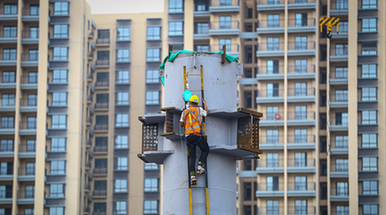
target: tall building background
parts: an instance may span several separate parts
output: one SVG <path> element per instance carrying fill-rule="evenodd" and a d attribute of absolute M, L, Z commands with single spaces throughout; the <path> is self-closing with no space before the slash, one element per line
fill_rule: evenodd
<path fill-rule="evenodd" d="M 161 214 L 162 167 L 152 164 L 145 164 L 136 157 L 141 151 L 141 125 L 137 117 L 146 113 L 158 112 L 162 104 L 162 88 L 159 81 L 158 67 L 161 61 L 168 53 L 168 45 L 173 45 L 173 50 L 220 51 L 225 44 L 227 53 L 238 57 L 244 65 L 244 74 L 239 79 L 239 105 L 263 112 L 264 116 L 260 123 L 260 149 L 265 150 L 258 160 L 238 161 L 238 197 L 236 201 L 239 215 L 259 214 L 376 215 L 386 211 L 385 162 L 385 85 L 385 16 L 386 6 L 384 1 L 374 0 L 181 0 L 165 0 L 163 13 L 92 15 L 86 1 L 62 0 L 0 0 L 0 105 L 0 214 L 17 214 L 21 215 L 42 214 L 54 215 L 69 214 Z M 339 34 L 334 33 L 332 39 L 327 39 L 325 32 L 319 33 L 319 21 L 320 17 L 340 17 Z"/>

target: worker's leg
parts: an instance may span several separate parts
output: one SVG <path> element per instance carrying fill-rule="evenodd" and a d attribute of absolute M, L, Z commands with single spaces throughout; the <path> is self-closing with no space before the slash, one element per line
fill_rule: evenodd
<path fill-rule="evenodd" d="M 194 135 L 190 134 L 192 135 L 190 135 L 186 137 L 186 141 L 192 144 L 187 144 L 189 156 L 189 172 L 192 174 L 190 175 L 194 175 L 195 169 L 196 150 L 196 147 L 192 147 L 191 145 L 197 142 L 199 138 L 198 138 Z"/>
<path fill-rule="evenodd" d="M 198 145 L 202 152 L 199 160 L 201 166 L 204 166 L 206 164 L 206 160 L 209 153 L 209 147 L 207 142 L 205 138 L 203 137 L 202 137 L 199 143 L 198 144 Z"/>

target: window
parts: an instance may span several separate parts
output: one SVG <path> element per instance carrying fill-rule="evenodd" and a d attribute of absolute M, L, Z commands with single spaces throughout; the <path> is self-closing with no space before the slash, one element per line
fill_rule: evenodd
<path fill-rule="evenodd" d="M 52 95 L 52 106 L 66 106 L 67 104 L 67 92 L 53 92 Z"/>
<path fill-rule="evenodd" d="M 16 82 L 15 77 L 15 71 L 3 71 L 2 76 L 2 83 L 14 83 Z"/>
<path fill-rule="evenodd" d="M 16 49 L 3 49 L 3 60 L 8 61 L 15 61 L 16 59 Z"/>
<path fill-rule="evenodd" d="M 147 27 L 147 40 L 160 40 L 161 38 L 161 27 L 157 26 L 150 26 L 152 27 Z"/>
<path fill-rule="evenodd" d="M 127 179 L 114 179 L 114 192 L 127 192 Z"/>
<path fill-rule="evenodd" d="M 169 24 L 169 36 L 181 35 L 182 37 L 183 33 L 183 22 L 179 21 L 170 21 Z"/>
<path fill-rule="evenodd" d="M 116 61 L 119 62 L 129 62 L 130 60 L 130 49 L 117 49 L 117 54 Z"/>
<path fill-rule="evenodd" d="M 32 5 L 31 3 L 29 10 L 30 14 L 28 15 L 34 16 L 38 16 L 39 14 L 39 5 Z"/>
<path fill-rule="evenodd" d="M 158 48 L 147 48 L 146 55 L 146 61 L 149 62 L 156 62 L 160 61 L 160 49 Z"/>
<path fill-rule="evenodd" d="M 97 51 L 97 60 L 106 61 L 104 60 L 109 61 L 109 51 Z"/>
<path fill-rule="evenodd" d="M 36 165 L 35 162 L 27 162 L 26 165 L 26 175 L 35 175 L 35 169 Z"/>
<path fill-rule="evenodd" d="M 348 182 L 336 182 L 336 196 L 348 196 Z"/>
<path fill-rule="evenodd" d="M 375 18 L 363 18 L 362 21 L 362 32 L 377 32 L 377 19 Z"/>
<path fill-rule="evenodd" d="M 295 176 L 295 190 L 307 190 L 307 176 Z"/>
<path fill-rule="evenodd" d="M 277 83 L 267 83 L 267 97 L 278 97 L 279 95 L 279 88 L 278 90 L 279 84 Z"/>
<path fill-rule="evenodd" d="M 37 124 L 37 120 L 36 116 L 32 116 L 34 117 L 27 117 L 27 129 L 36 129 Z"/>
<path fill-rule="evenodd" d="M 27 105 L 30 106 L 37 106 L 37 94 L 28 94 Z"/>
<path fill-rule="evenodd" d="M 155 69 L 152 70 L 148 69 L 150 70 L 146 70 L 146 83 L 159 83 L 159 71 Z"/>
<path fill-rule="evenodd" d="M 158 178 L 145 178 L 144 181 L 144 192 L 158 192 Z"/>
<path fill-rule="evenodd" d="M 306 167 L 307 165 L 307 153 L 295 153 L 295 163 L 294 163 L 295 165 L 293 166 L 298 167 Z"/>
<path fill-rule="evenodd" d="M 129 41 L 130 39 L 130 27 L 117 27 L 117 40 L 120 41 Z"/>
<path fill-rule="evenodd" d="M 58 152 L 63 151 L 61 152 L 66 151 L 66 138 L 64 137 L 54 137 L 56 138 L 51 138 L 51 151 L 55 151 Z"/>
<path fill-rule="evenodd" d="M 115 118 L 116 124 L 115 122 L 115 127 L 128 127 L 129 125 L 129 114 L 125 113 L 119 113 L 117 114 L 116 115 L 116 120 Z"/>
<path fill-rule="evenodd" d="M 195 4 L 195 11 L 208 11 L 208 2 L 206 2 L 205 0 L 203 1 L 195 1 L 194 6 Z"/>
<path fill-rule="evenodd" d="M 266 114 L 266 119 L 269 120 L 275 120 L 275 115 L 279 113 L 279 107 L 277 106 L 267 106 L 266 111 L 267 109 Z"/>
<path fill-rule="evenodd" d="M 209 50 L 209 45 L 195 45 L 195 51 L 200 52 L 209 52 L 210 48 Z"/>
<path fill-rule="evenodd" d="M 295 27 L 306 27 L 308 23 L 306 22 L 308 21 L 307 17 L 307 13 L 298 13 L 296 14 L 295 15 Z"/>
<path fill-rule="evenodd" d="M 62 24 L 56 24 L 58 25 L 54 25 L 54 33 L 53 37 L 56 38 L 67 38 L 68 36 L 68 25 Z"/>
<path fill-rule="evenodd" d="M 336 67 L 335 70 L 335 79 L 347 79 L 348 77 L 348 67 Z"/>
<path fill-rule="evenodd" d="M 279 182 L 278 182 L 279 180 L 277 176 L 271 177 L 273 176 L 270 176 L 266 177 L 266 190 L 269 191 L 278 191 L 279 189 Z"/>
<path fill-rule="evenodd" d="M 363 207 L 363 215 L 379 215 L 379 206 L 375 204 L 370 204 L 372 205 L 366 204 L 364 204 Z"/>
<path fill-rule="evenodd" d="M 309 142 L 307 140 L 307 129 L 295 129 L 294 132 L 295 136 L 294 137 L 294 142 L 297 143 L 305 143 Z"/>
<path fill-rule="evenodd" d="M 347 126 L 348 124 L 348 113 L 342 113 L 339 112 L 335 113 L 335 125 L 343 126 Z"/>
<path fill-rule="evenodd" d="M 68 60 L 68 47 L 54 47 L 53 50 L 53 60 Z"/>
<path fill-rule="evenodd" d="M 169 13 L 177 13 L 185 11 L 183 9 L 183 0 L 169 0 Z"/>
<path fill-rule="evenodd" d="M 0 165 L 0 175 L 13 175 L 13 162 L 1 162 Z"/>
<path fill-rule="evenodd" d="M 277 60 L 267 60 L 267 74 L 278 74 L 279 72 L 279 61 Z"/>
<path fill-rule="evenodd" d="M 377 124 L 377 111 L 375 110 L 363 110 L 362 113 L 362 124 Z"/>
<path fill-rule="evenodd" d="M 336 9 L 341 10 L 347 10 L 348 8 L 348 0 L 336 0 Z"/>
<path fill-rule="evenodd" d="M 270 215 L 279 214 L 279 201 L 277 200 L 266 200 L 266 214 L 268 215 L 268 214 Z"/>
<path fill-rule="evenodd" d="M 13 145 L 14 147 L 14 144 L 13 139 L 1 139 L 0 144 L 0 151 L 3 152 L 10 152 L 14 150 Z"/>
<path fill-rule="evenodd" d="M 54 5 L 54 15 L 69 15 L 69 3 L 67 2 L 55 2 Z"/>
<path fill-rule="evenodd" d="M 94 212 L 96 212 L 98 214 L 100 212 L 103 214 L 105 214 L 106 210 L 106 203 L 104 203 L 98 202 L 100 203 L 95 202 L 94 205 Z"/>
<path fill-rule="evenodd" d="M 108 86 L 109 80 L 109 73 L 107 72 L 98 72 L 97 74 L 96 81 L 98 86 Z"/>
<path fill-rule="evenodd" d="M 338 102 L 347 102 L 348 100 L 348 90 L 336 90 L 335 93 L 335 101 Z"/>
<path fill-rule="evenodd" d="M 101 190 L 106 191 L 107 187 L 107 181 L 103 180 L 104 181 L 100 180 L 99 181 L 97 180 L 95 181 L 94 182 L 94 190 Z"/>
<path fill-rule="evenodd" d="M 35 186 L 33 185 L 26 185 L 25 188 L 25 198 L 34 198 L 35 188 Z"/>
<path fill-rule="evenodd" d="M 106 29 L 100 29 L 99 31 L 98 29 L 98 34 L 97 36 L 99 36 L 96 38 L 101 39 L 109 39 L 110 37 L 110 30 Z"/>
<path fill-rule="evenodd" d="M 307 83 L 295 83 L 295 96 L 307 96 Z"/>
<path fill-rule="evenodd" d="M 38 55 L 38 50 L 32 49 L 31 50 L 30 48 L 29 53 L 28 61 L 38 61 L 38 57 L 39 53 Z"/>
<path fill-rule="evenodd" d="M 232 17 L 230 16 L 220 16 L 219 19 L 219 28 L 222 29 L 232 29 Z"/>
<path fill-rule="evenodd" d="M 106 148 L 108 144 L 108 140 L 107 137 L 95 137 L 95 146 L 106 146 Z"/>
<path fill-rule="evenodd" d="M 295 214 L 308 214 L 307 207 L 307 200 L 295 200 Z"/>
<path fill-rule="evenodd" d="M 267 27 L 272 28 L 276 27 L 280 27 L 280 15 L 278 14 L 268 14 L 267 17 Z M 265 26 L 260 26 L 263 27 Z"/>
<path fill-rule="evenodd" d="M 108 128 L 108 115 L 97 115 L 96 118 L 96 129 L 103 130 L 105 129 L 106 131 Z"/>
<path fill-rule="evenodd" d="M 52 128 L 57 129 L 63 129 L 67 128 L 67 115 L 52 115 Z"/>
<path fill-rule="evenodd" d="M 378 158 L 376 157 L 363 157 L 362 160 L 362 171 L 378 171 Z"/>
<path fill-rule="evenodd" d="M 158 201 L 156 200 L 145 200 L 144 203 L 144 209 L 143 214 L 158 214 Z"/>
<path fill-rule="evenodd" d="M 144 166 L 144 170 L 158 170 L 159 169 L 157 164 L 153 163 L 145 163 Z"/>
<path fill-rule="evenodd" d="M 377 88 L 375 87 L 363 87 L 361 91 L 362 96 L 361 97 L 361 101 L 377 101 Z"/>
<path fill-rule="evenodd" d="M 279 50 L 279 38 L 275 37 L 268 37 L 267 40 L 267 51 L 275 51 Z"/>
<path fill-rule="evenodd" d="M 124 215 L 127 214 L 127 202 L 125 201 L 114 201 L 113 204 L 113 214 L 116 215 L 120 214 Z"/>
<path fill-rule="evenodd" d="M 277 153 L 267 153 L 266 156 L 267 156 L 266 167 L 279 167 L 279 154 Z"/>
<path fill-rule="evenodd" d="M 335 166 L 336 172 L 348 172 L 348 159 L 336 159 L 336 163 Z"/>
<path fill-rule="evenodd" d="M 348 21 L 340 21 L 339 32 L 340 33 L 348 33 Z"/>
<path fill-rule="evenodd" d="M 25 208 L 24 211 L 24 215 L 34 215 L 34 209 L 32 208 Z"/>
<path fill-rule="evenodd" d="M 209 30 L 209 23 L 203 22 L 201 23 L 195 23 L 195 32 L 193 33 L 198 34 L 208 34 Z"/>
<path fill-rule="evenodd" d="M 146 91 L 146 99 L 145 104 L 148 105 L 158 105 L 159 103 L 159 91 Z"/>
<path fill-rule="evenodd" d="M 377 65 L 375 64 L 362 64 L 361 69 L 361 78 L 377 78 Z"/>
<path fill-rule="evenodd" d="M 307 73 L 307 59 L 296 59 L 295 62 L 295 73 Z"/>
<path fill-rule="evenodd" d="M 368 133 L 370 134 L 362 134 L 361 137 L 362 147 L 365 148 L 377 148 L 377 143 L 378 141 L 377 134 L 373 133 Z"/>
<path fill-rule="evenodd" d="M 37 84 L 38 82 L 38 72 L 29 72 L 28 75 L 28 83 L 31 84 Z"/>
<path fill-rule="evenodd" d="M 2 116 L 1 119 L 1 128 L 4 129 L 13 129 L 14 127 L 14 117 L 12 116 Z"/>
<path fill-rule="evenodd" d="M 54 69 L 53 72 L 53 78 L 52 83 L 68 83 L 68 70 L 64 69 Z"/>
<path fill-rule="evenodd" d="M 129 92 L 117 92 L 116 95 L 116 105 L 129 105 Z"/>
<path fill-rule="evenodd" d="M 304 50 L 308 49 L 307 44 L 308 44 L 307 41 L 307 36 L 296 36 L 295 39 L 295 50 Z"/>
<path fill-rule="evenodd" d="M 362 184 L 362 194 L 365 195 L 378 195 L 378 181 L 363 181 Z"/>
<path fill-rule="evenodd" d="M 50 197 L 54 197 L 56 198 L 61 197 L 65 197 L 65 184 L 50 184 Z"/>
<path fill-rule="evenodd" d="M 49 210 L 49 215 L 64 215 L 64 207 L 50 207 Z"/>
<path fill-rule="evenodd" d="M 335 47 L 335 56 L 348 55 L 348 44 L 336 44 Z"/>
<path fill-rule="evenodd" d="M 232 46 L 231 43 L 231 39 L 219 39 L 219 51 L 222 51 L 222 48 L 224 44 L 226 47 L 226 52 L 231 52 L 232 48 L 231 50 Z"/>
<path fill-rule="evenodd" d="M 127 149 L 128 147 L 128 135 L 119 135 L 115 136 L 115 149 Z"/>
<path fill-rule="evenodd" d="M 4 93 L 3 92 L 1 100 L 2 102 L 2 104 L 0 105 L 5 106 L 15 106 L 15 94 L 8 94 Z"/>
<path fill-rule="evenodd" d="M 62 160 L 54 160 L 50 162 L 52 163 L 51 164 L 50 173 L 53 174 L 66 174 L 66 170 L 65 166 L 66 162 Z"/>
<path fill-rule="evenodd" d="M 278 144 L 279 142 L 279 131 L 277 130 L 267 130 L 266 133 L 267 133 L 267 137 L 266 138 L 267 144 Z"/>
<path fill-rule="evenodd" d="M 362 9 L 376 9 L 377 7 L 377 0 L 362 0 Z"/>
<path fill-rule="evenodd" d="M 15 26 L 4 26 L 3 31 L 3 37 L 6 38 L 13 38 L 17 37 L 17 27 Z"/>
<path fill-rule="evenodd" d="M 114 160 L 114 170 L 119 170 L 117 171 L 121 170 L 125 171 L 128 170 L 128 158 L 126 157 L 115 157 Z"/>
<path fill-rule="evenodd" d="M 295 106 L 295 118 L 293 119 L 298 120 L 306 120 L 307 118 L 307 106 L 303 105 L 305 106 Z"/>
<path fill-rule="evenodd" d="M 17 13 L 17 4 L 4 4 L 4 15 L 12 15 L 10 14 L 16 15 Z"/>
<path fill-rule="evenodd" d="M 335 148 L 339 148 L 346 149 L 348 148 L 348 137 L 347 135 L 343 136 L 342 135 L 339 135 L 335 136 Z"/>
<path fill-rule="evenodd" d="M 232 0 L 220 0 L 220 6 L 232 6 Z"/>
<path fill-rule="evenodd" d="M 120 70 L 116 72 L 116 84 L 129 84 L 130 76 L 130 72 L 127 70 Z"/>

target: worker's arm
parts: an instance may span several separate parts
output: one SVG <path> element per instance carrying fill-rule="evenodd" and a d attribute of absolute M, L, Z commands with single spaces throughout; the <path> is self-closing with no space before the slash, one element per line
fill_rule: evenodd
<path fill-rule="evenodd" d="M 185 123 L 184 122 L 180 122 L 180 126 L 183 127 L 184 127 Z"/>
<path fill-rule="evenodd" d="M 184 110 L 181 114 L 180 121 L 180 126 L 183 127 L 184 127 L 185 123 L 184 119 L 185 121 L 184 117 L 185 115 L 185 111 Z"/>
<path fill-rule="evenodd" d="M 203 100 L 204 109 L 207 113 L 208 116 L 208 108 L 205 100 Z"/>

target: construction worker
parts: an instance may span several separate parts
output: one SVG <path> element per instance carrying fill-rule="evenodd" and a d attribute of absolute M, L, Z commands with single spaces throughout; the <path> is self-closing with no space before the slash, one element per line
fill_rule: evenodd
<path fill-rule="evenodd" d="M 207 116 L 208 110 L 205 99 L 203 100 L 204 110 L 202 107 L 198 107 L 199 99 L 197 95 L 192 95 L 189 100 L 189 107 L 183 111 L 181 115 L 180 122 L 181 127 L 185 127 L 185 137 L 187 144 L 189 154 L 188 159 L 189 170 L 191 178 L 191 184 L 193 185 L 197 184 L 195 173 L 200 174 L 206 173 L 204 167 L 205 167 L 206 159 L 209 153 L 209 147 L 206 139 L 203 134 L 201 126 L 202 118 L 203 117 Z M 196 146 L 198 146 L 202 151 L 196 171 L 195 170 Z"/>

